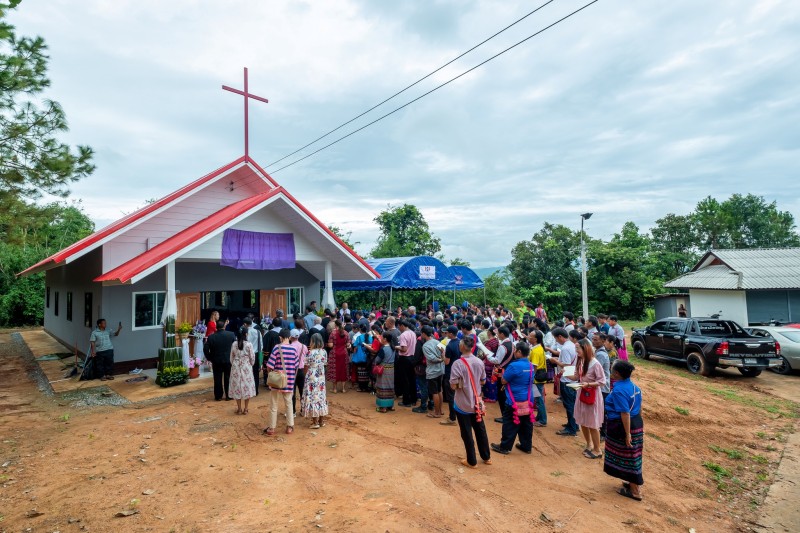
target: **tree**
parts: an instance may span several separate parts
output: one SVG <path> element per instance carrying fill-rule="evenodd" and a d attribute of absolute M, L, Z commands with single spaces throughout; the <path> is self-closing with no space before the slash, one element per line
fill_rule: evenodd
<path fill-rule="evenodd" d="M 546 223 L 530 240 L 517 243 L 511 251 L 512 259 L 507 268 L 510 276 L 512 291 L 527 301 L 544 303 L 547 308 L 562 311 L 579 309 L 581 300 L 580 273 L 578 265 L 580 238 L 580 234 L 565 226 Z"/>
<path fill-rule="evenodd" d="M 458 257 L 455 258 L 449 261 L 449 266 L 463 266 L 470 267 L 470 262 L 462 259 Z"/>
<path fill-rule="evenodd" d="M 88 146 L 78 146 L 76 151 L 57 140 L 57 135 L 68 130 L 65 112 L 57 102 L 46 99 L 40 99 L 40 107 L 34 100 L 51 84 L 46 75 L 48 58 L 46 44 L 41 37 L 17 37 L 14 27 L 3 20 L 10 10 L 19 4 L 21 0 L 11 0 L 8 4 L 0 2 L 0 207 L 4 207 L 13 197 L 39 198 L 44 193 L 65 197 L 68 193 L 68 184 L 90 174 L 96 167 L 91 163 L 93 152 Z"/>
<path fill-rule="evenodd" d="M 433 236 L 428 225 L 420 211 L 414 205 L 405 204 L 395 207 L 390 205 L 373 220 L 378 224 L 380 232 L 376 245 L 370 253 L 373 258 L 416 256 L 424 255 L 433 256 L 442 250 L 440 239 Z"/>
<path fill-rule="evenodd" d="M 609 242 L 591 241 L 589 245 L 587 277 L 589 292 L 590 309 L 595 314 L 602 312 L 617 314 L 626 319 L 641 319 L 655 294 L 662 292 L 664 279 L 655 274 L 657 269 L 649 236 L 639 232 L 639 228 L 632 222 L 626 222 L 620 233 L 615 234 Z"/>
<path fill-rule="evenodd" d="M 698 239 L 695 220 L 692 215 L 682 215 L 669 214 L 657 220 L 655 226 L 651 231 L 653 256 L 659 272 L 658 277 L 663 280 L 670 280 L 687 272 L 696 262 L 699 258 Z"/>
<path fill-rule="evenodd" d="M 355 243 L 351 241 L 352 235 L 351 231 L 346 232 L 339 227 L 335 225 L 329 225 L 328 229 L 343 241 L 350 248 L 355 251 L 355 245 L 360 244 L 360 242 L 355 242 Z"/>
<path fill-rule="evenodd" d="M 79 204 L 72 205 L 57 203 L 40 206 L 15 200 L 10 205 L 11 209 L 0 214 L 0 326 L 13 326 L 41 324 L 43 319 L 45 285 L 43 273 L 17 279 L 16 274 L 70 244 L 92 233 L 94 225 L 82 210 Z"/>
<path fill-rule="evenodd" d="M 721 203 L 710 196 L 700 201 L 691 216 L 696 230 L 698 247 L 703 251 L 709 249 L 775 247 L 800 246 L 800 237 L 796 232 L 794 217 L 787 211 L 778 211 L 776 202 L 769 203 L 762 197 L 751 194 L 745 195 L 735 194 Z"/>

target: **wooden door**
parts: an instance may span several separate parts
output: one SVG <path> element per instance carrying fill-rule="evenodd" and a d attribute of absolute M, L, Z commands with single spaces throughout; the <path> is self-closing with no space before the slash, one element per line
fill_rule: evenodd
<path fill-rule="evenodd" d="M 277 290 L 259 290 L 259 310 L 261 317 L 267 315 L 274 319 L 275 316 L 275 311 L 280 308 L 284 313 L 284 317 L 286 317 L 287 291 L 284 288 Z"/>
<path fill-rule="evenodd" d="M 185 322 L 187 322 L 193 325 L 201 318 L 201 297 L 200 293 L 180 293 L 176 295 L 177 308 L 176 319 L 176 325 L 179 325 Z"/>

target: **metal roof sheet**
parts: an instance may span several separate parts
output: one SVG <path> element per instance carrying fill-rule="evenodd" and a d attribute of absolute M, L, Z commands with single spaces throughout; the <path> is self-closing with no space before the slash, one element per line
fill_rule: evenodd
<path fill-rule="evenodd" d="M 773 248 L 761 249 L 712 250 L 696 265 L 692 271 L 666 283 L 665 287 L 674 288 L 697 289 L 800 289 L 800 248 Z M 707 265 L 714 257 L 722 261 L 723 265 Z M 740 285 L 738 273 L 742 273 Z"/>

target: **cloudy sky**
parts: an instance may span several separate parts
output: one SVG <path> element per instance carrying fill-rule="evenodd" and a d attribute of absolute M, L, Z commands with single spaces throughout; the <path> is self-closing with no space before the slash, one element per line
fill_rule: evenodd
<path fill-rule="evenodd" d="M 637 1 L 603 0 L 405 109 L 313 157 L 273 175 L 324 221 L 351 231 L 359 252 L 368 253 L 378 234 L 372 218 L 389 204 L 411 203 L 419 207 L 442 243 L 445 256 L 465 258 L 477 267 L 507 264 L 513 244 L 530 237 L 546 221 L 580 227 L 579 212 L 595 212 L 586 229 L 593 237 L 608 238 L 630 219 L 645 229 L 665 213 L 686 213 L 707 194 L 723 199 L 735 192 L 760 194 L 800 217 L 800 3 L 791 0 Z M 25 0 L 9 18 L 21 35 L 42 35 L 50 46 L 52 86 L 46 95 L 64 105 L 71 128 L 66 140 L 94 147 L 98 171 L 72 188 L 98 227 L 242 155 L 242 98 L 221 90 L 222 83 L 241 88 L 243 65 L 250 68 L 250 90 L 270 100 L 251 104 L 251 155 L 271 172 L 295 158 L 270 164 L 396 92 L 545 2 L 498 0 L 363 0 L 287 1 Z M 331 140 L 397 107 L 582 6 L 589 1 L 555 0 L 545 8 L 381 108 L 331 136 Z"/>

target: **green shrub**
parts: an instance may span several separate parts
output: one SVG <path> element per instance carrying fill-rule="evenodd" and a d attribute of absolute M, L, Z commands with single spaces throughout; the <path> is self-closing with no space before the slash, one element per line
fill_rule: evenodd
<path fill-rule="evenodd" d="M 158 371 L 156 381 L 157 384 L 163 387 L 168 387 L 186 383 L 188 379 L 189 373 L 187 368 L 183 366 L 176 366 L 172 367 L 168 367 Z"/>

